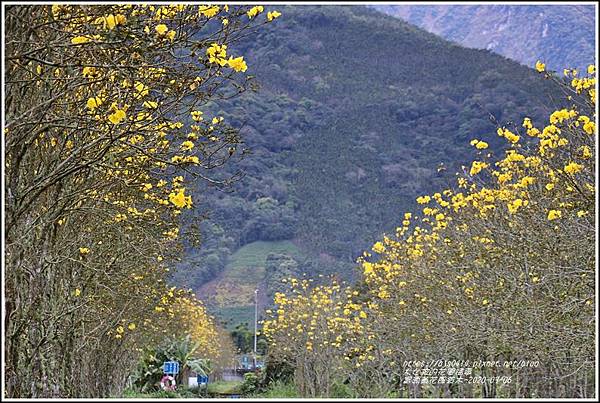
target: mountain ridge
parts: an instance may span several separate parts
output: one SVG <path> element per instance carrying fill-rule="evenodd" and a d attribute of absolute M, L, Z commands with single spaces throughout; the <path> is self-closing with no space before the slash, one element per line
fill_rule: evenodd
<path fill-rule="evenodd" d="M 560 5 L 431 5 L 371 5 L 373 9 L 404 20 L 442 37 L 468 47 L 482 49 L 488 49 L 531 67 L 539 60 L 544 61 L 550 69 L 561 71 L 568 67 L 582 69 L 594 62 L 595 37 L 594 6 L 590 2 L 589 5 L 580 4 Z"/>

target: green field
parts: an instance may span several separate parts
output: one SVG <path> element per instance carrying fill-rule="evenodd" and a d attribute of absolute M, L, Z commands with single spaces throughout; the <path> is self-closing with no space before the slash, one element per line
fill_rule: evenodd
<path fill-rule="evenodd" d="M 287 254 L 296 257 L 300 255 L 299 248 L 290 241 L 284 240 L 286 241 L 274 241 L 270 242 L 266 241 L 257 241 L 246 245 L 239 249 L 232 255 L 225 270 L 235 277 L 235 271 L 248 267 L 260 267 L 264 268 L 266 258 L 269 253 Z"/>
<path fill-rule="evenodd" d="M 300 249 L 290 241 L 256 241 L 244 246 L 231 255 L 224 270 L 215 283 L 210 298 L 209 308 L 212 314 L 225 324 L 228 329 L 233 329 L 237 324 L 246 322 L 251 326 L 254 320 L 254 290 L 260 287 L 265 279 L 265 270 L 266 258 L 270 253 L 285 254 L 297 258 L 301 256 Z"/>
<path fill-rule="evenodd" d="M 216 381 L 218 382 L 208 383 L 208 394 L 212 396 L 217 395 L 224 395 L 241 394 L 241 388 L 242 382 L 234 381 Z"/>

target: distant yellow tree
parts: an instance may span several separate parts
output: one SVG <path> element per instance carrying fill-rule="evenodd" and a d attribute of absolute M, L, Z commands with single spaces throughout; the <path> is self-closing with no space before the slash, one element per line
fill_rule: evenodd
<path fill-rule="evenodd" d="M 357 293 L 352 291 L 350 287 L 343 287 L 334 281 L 327 285 L 313 285 L 311 280 L 284 279 L 290 286 L 288 294 L 279 292 L 275 296 L 276 311 L 266 311 L 270 318 L 264 322 L 262 333 L 266 335 L 270 343 L 269 352 L 272 359 L 288 364 L 295 369 L 294 380 L 302 396 L 313 397 L 329 396 L 335 381 L 339 379 L 338 375 L 346 360 L 355 355 L 355 351 L 348 350 L 349 346 L 355 346 L 363 336 L 363 329 L 360 319 L 366 315 L 362 309 L 362 305 L 353 301 Z M 361 356 L 360 361 L 366 360 L 368 356 Z"/>

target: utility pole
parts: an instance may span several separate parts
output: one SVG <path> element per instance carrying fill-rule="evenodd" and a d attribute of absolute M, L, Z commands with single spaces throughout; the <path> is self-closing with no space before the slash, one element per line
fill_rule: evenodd
<path fill-rule="evenodd" d="M 254 369 L 256 372 L 257 356 L 257 332 L 258 310 L 258 289 L 255 289 L 255 311 L 254 332 L 254 348 L 253 355 L 254 365 Z"/>

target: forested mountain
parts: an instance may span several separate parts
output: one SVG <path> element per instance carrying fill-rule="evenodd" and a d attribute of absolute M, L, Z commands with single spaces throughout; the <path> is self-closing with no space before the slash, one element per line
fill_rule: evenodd
<path fill-rule="evenodd" d="M 526 115 L 537 121 L 553 108 L 550 84 L 532 69 L 487 50 L 468 49 L 372 9 L 355 6 L 284 7 L 283 16 L 273 25 L 229 47 L 245 55 L 249 73 L 255 75 L 261 90 L 247 93 L 233 101 L 209 106 L 234 126 L 241 126 L 249 153 L 238 163 L 229 164 L 230 174 L 240 168 L 246 175 L 227 191 L 204 189 L 196 196 L 211 218 L 202 224 L 202 246 L 198 249 L 189 247 L 173 281 L 195 289 L 214 312 L 235 322 L 252 319 L 254 290 L 258 285 L 263 304 L 273 291 L 273 283 L 290 274 L 336 274 L 343 279 L 352 279 L 356 257 L 383 233 L 393 231 L 402 214 L 415 206 L 415 197 L 453 181 L 452 173 L 471 160 L 475 150 L 468 145 L 472 138 L 484 139 L 499 156 L 503 142 L 496 134 L 497 123 L 514 128 Z"/>
<path fill-rule="evenodd" d="M 560 71 L 566 67 L 583 68 L 594 62 L 595 37 L 594 6 L 578 4 L 551 5 L 547 4 L 527 5 L 515 5 L 511 4 L 497 5 L 375 5 L 371 7 L 387 14 L 401 18 L 428 31 L 467 47 L 490 50 L 531 67 L 539 60 L 543 60 L 549 68 Z"/>

